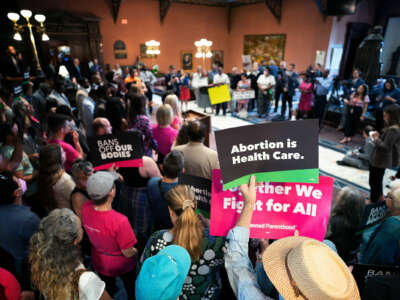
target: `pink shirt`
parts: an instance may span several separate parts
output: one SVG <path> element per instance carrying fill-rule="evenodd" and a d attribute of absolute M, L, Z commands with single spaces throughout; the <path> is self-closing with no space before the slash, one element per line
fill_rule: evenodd
<path fill-rule="evenodd" d="M 182 124 L 182 122 L 178 115 L 175 115 L 172 123 L 171 124 L 171 125 L 174 129 L 179 130 L 181 128 Z"/>
<path fill-rule="evenodd" d="M 169 153 L 178 133 L 178 131 L 170 126 L 163 128 L 159 127 L 158 124 L 154 124 L 152 130 L 154 139 L 157 141 L 158 145 L 158 150 L 161 154 L 166 155 Z"/>
<path fill-rule="evenodd" d="M 50 144 L 59 144 L 62 148 L 64 151 L 66 156 L 66 160 L 64 164 L 64 169 L 68 172 L 70 172 L 72 168 L 72 166 L 75 161 L 80 155 L 75 149 L 74 147 L 73 147 L 69 144 L 61 140 L 52 139 L 47 142 Z"/>
<path fill-rule="evenodd" d="M 19 284 L 15 277 L 8 271 L 2 268 L 0 268 L 0 285 L 4 288 L 5 298 L 7 300 L 19 300 L 21 292 L 21 289 Z"/>
<path fill-rule="evenodd" d="M 353 93 L 350 98 L 350 103 L 348 103 L 352 106 L 361 107 L 363 107 L 365 103 L 369 103 L 370 102 L 369 97 L 367 94 L 364 98 L 364 100 L 362 99 L 354 93 Z"/>
<path fill-rule="evenodd" d="M 108 276 L 118 276 L 131 271 L 136 267 L 136 258 L 127 258 L 123 255 L 121 250 L 125 250 L 135 245 L 137 241 L 127 217 L 113 210 L 105 211 L 96 211 L 92 201 L 88 200 L 82 205 L 82 223 L 89 238 L 91 245 L 91 252 L 94 269 L 101 274 Z"/>

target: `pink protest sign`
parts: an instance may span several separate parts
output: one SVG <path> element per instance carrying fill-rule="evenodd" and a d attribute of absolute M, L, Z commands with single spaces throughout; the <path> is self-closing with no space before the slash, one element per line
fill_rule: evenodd
<path fill-rule="evenodd" d="M 297 229 L 300 235 L 316 239 L 322 241 L 325 235 L 330 213 L 333 184 L 334 180 L 330 177 L 319 176 L 319 184 L 299 183 L 268 183 L 257 186 L 257 195 L 250 231 L 250 238 L 264 238 L 277 239 L 293 235 L 294 231 Z M 239 187 L 223 191 L 223 184 L 220 170 L 213 170 L 211 207 L 210 234 L 217 236 L 226 236 L 231 228 L 233 228 L 236 224 L 243 206 L 243 199 L 239 192 Z"/>

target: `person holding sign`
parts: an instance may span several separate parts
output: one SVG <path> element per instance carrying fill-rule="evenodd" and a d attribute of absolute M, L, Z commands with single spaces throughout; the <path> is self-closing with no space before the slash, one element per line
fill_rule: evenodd
<path fill-rule="evenodd" d="M 266 117 L 269 113 L 270 107 L 270 103 L 272 99 L 273 89 L 276 83 L 274 76 L 271 75 L 269 69 L 265 68 L 263 74 L 258 77 L 257 83 L 259 90 L 260 91 L 258 96 L 257 107 L 258 115 L 261 119 L 261 117 Z"/>
<path fill-rule="evenodd" d="M 240 78 L 241 78 L 237 85 L 236 89 L 239 91 L 246 91 L 250 89 L 251 87 L 251 83 L 250 79 L 247 79 L 246 74 L 242 73 Z M 238 100 L 237 110 L 239 113 L 242 109 L 243 110 L 247 111 L 247 107 L 249 99 L 241 99 L 243 100 Z"/>
<path fill-rule="evenodd" d="M 366 264 L 396 266 L 400 266 L 400 189 L 396 188 L 387 198 L 386 203 L 390 211 L 390 216 L 379 225 L 372 234 L 366 246 L 362 249 L 360 257 L 361 263 Z"/>
<path fill-rule="evenodd" d="M 218 73 L 214 75 L 213 82 L 214 85 L 220 85 L 227 84 L 228 86 L 230 85 L 230 81 L 228 75 L 224 73 L 223 74 L 223 69 L 220 65 L 220 67 L 218 67 Z M 225 102 L 216 105 L 216 115 L 219 115 L 219 112 L 222 107 L 224 117 L 226 115 L 227 105 L 227 103 Z"/>
<path fill-rule="evenodd" d="M 298 236 L 297 230 L 294 236 L 281 239 L 270 245 L 264 243 L 263 255 L 258 258 L 258 264 L 262 263 L 267 276 L 279 293 L 284 299 L 308 299 L 312 300 L 327 299 L 360 299 L 359 292 L 355 281 L 350 271 L 342 260 L 332 249 L 320 242 L 309 238 Z M 229 242 L 225 256 L 225 265 L 231 286 L 239 300 L 250 299 L 254 300 L 271 299 L 263 294 L 255 276 L 255 272 L 248 256 L 248 245 L 251 220 L 256 204 L 256 188 L 255 177 L 251 176 L 249 184 L 239 186 L 244 199 L 244 205 L 236 225 L 229 233 L 227 238 Z M 329 266 L 329 271 L 321 271 L 321 266 Z"/>

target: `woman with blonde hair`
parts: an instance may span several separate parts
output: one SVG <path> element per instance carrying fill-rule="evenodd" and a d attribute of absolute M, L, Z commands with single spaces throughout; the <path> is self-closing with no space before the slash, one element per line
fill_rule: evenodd
<path fill-rule="evenodd" d="M 172 108 L 174 115 L 173 122 L 172 120 L 171 127 L 173 128 L 177 130 L 178 130 L 181 128 L 182 124 L 182 119 L 181 110 L 178 103 L 178 98 L 175 94 L 171 94 L 166 97 L 164 102 L 165 104 L 169 104 Z"/>
<path fill-rule="evenodd" d="M 154 124 L 152 128 L 153 136 L 156 141 L 158 145 L 158 162 L 162 163 L 164 158 L 171 150 L 171 148 L 175 141 L 178 131 L 170 126 L 172 122 L 174 113 L 170 105 L 168 104 L 163 104 L 158 108 L 156 112 L 156 116 L 157 124 Z"/>
<path fill-rule="evenodd" d="M 204 217 L 196 215 L 197 204 L 194 193 L 189 186 L 183 185 L 177 185 L 168 192 L 167 197 L 168 206 L 173 226 L 172 229 L 157 231 L 150 238 L 143 253 L 140 263 L 141 264 L 149 257 L 156 255 L 159 251 L 171 244 L 178 245 L 186 249 L 190 254 L 192 263 L 190 271 L 184 283 L 181 295 L 184 299 L 218 299 L 221 289 L 220 271 L 224 265 L 223 255 L 224 257 L 223 248 L 225 244 L 225 238 L 210 236 L 207 222 Z"/>
<path fill-rule="evenodd" d="M 82 263 L 81 251 L 79 245 L 83 235 L 80 219 L 69 209 L 64 208 L 54 210 L 46 217 L 42 219 L 37 232 L 32 237 L 30 241 L 30 247 L 29 260 L 31 267 L 32 284 L 49 300 L 109 300 L 111 298 L 105 290 L 105 283 L 93 272 L 86 271 Z"/>

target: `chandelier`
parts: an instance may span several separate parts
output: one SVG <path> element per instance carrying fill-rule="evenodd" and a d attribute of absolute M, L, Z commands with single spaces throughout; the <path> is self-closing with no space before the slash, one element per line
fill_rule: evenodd
<path fill-rule="evenodd" d="M 159 45 L 160 47 L 160 42 L 154 40 L 150 40 L 145 43 L 146 47 L 146 54 L 149 55 L 153 55 L 155 56 L 160 54 Z"/>

